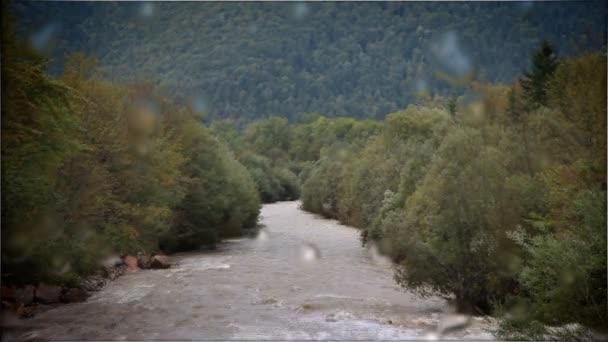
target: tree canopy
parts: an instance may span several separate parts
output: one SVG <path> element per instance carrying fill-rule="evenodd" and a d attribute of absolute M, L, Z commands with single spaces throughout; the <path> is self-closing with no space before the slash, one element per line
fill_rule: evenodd
<path fill-rule="evenodd" d="M 486 82 L 511 83 L 527 65 L 529 52 L 544 38 L 554 42 L 557 55 L 572 56 L 588 50 L 605 50 L 605 28 L 606 6 L 600 1 L 539 3 L 529 2 L 387 2 L 367 3 L 331 2 L 237 3 L 207 2 L 176 3 L 170 2 L 134 2 L 129 4 L 106 2 L 15 2 L 21 22 L 21 33 L 53 56 L 56 62 L 54 70 L 59 72 L 65 53 L 79 51 L 98 56 L 106 78 L 116 81 L 152 80 L 164 93 L 207 113 L 213 118 L 232 118 L 240 128 L 244 123 L 272 116 L 283 116 L 295 121 L 306 113 L 321 113 L 329 117 L 342 116 L 377 119 L 416 103 L 419 95 L 462 95 L 466 89 L 462 81 L 473 77 Z"/>

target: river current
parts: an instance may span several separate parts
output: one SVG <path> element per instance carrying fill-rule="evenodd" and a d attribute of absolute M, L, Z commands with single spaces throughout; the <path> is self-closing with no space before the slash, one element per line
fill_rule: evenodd
<path fill-rule="evenodd" d="M 450 314 L 445 300 L 438 298 L 422 298 L 398 286 L 394 281 L 391 263 L 377 254 L 373 248 L 361 246 L 358 230 L 299 210 L 299 202 L 283 202 L 263 206 L 260 223 L 264 226 L 255 238 L 243 238 L 225 241 L 216 251 L 179 254 L 172 257 L 173 267 L 165 270 L 146 270 L 127 274 L 110 283 L 83 303 L 63 305 L 22 321 L 24 337 L 59 340 L 221 340 L 240 339 L 275 340 L 298 339 L 396 340 L 413 339 L 491 339 L 492 335 L 487 330 L 491 325 L 482 318 L 468 318 Z M 442 334 L 451 321 L 456 321 L 456 328 Z M 458 319 L 466 323 L 459 329 Z"/>

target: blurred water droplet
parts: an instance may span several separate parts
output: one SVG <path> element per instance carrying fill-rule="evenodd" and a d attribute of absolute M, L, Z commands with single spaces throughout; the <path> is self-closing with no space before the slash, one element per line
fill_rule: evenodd
<path fill-rule="evenodd" d="M 417 79 L 414 86 L 414 89 L 417 96 L 424 96 L 428 94 L 429 93 L 429 89 L 428 82 L 424 79 Z"/>
<path fill-rule="evenodd" d="M 445 314 L 442 318 L 437 327 L 436 332 L 440 336 L 447 332 L 460 330 L 466 328 L 469 324 L 472 318 L 468 315 L 462 314 Z"/>
<path fill-rule="evenodd" d="M 381 254 L 378 248 L 375 244 L 372 244 L 370 248 L 369 246 L 370 254 L 372 259 L 376 264 L 389 266 L 392 265 L 390 258 L 385 255 Z M 386 244 L 389 243 L 385 240 L 381 240 L 381 242 Z"/>
<path fill-rule="evenodd" d="M 532 9 L 534 5 L 533 1 L 528 0 L 524 0 L 519 3 L 521 9 L 525 11 L 528 11 Z"/>
<path fill-rule="evenodd" d="M 58 25 L 54 23 L 49 23 L 35 33 L 31 35 L 30 40 L 33 47 L 38 50 L 44 50 L 48 48 L 52 39 L 57 31 Z"/>
<path fill-rule="evenodd" d="M 139 15 L 143 17 L 150 17 L 154 15 L 155 9 L 154 5 L 152 3 L 148 2 L 145 2 L 141 4 L 139 8 Z"/>
<path fill-rule="evenodd" d="M 194 110 L 201 113 L 205 113 L 207 110 L 207 106 L 206 102 L 203 98 L 202 96 L 196 96 L 191 99 L 191 105 Z"/>
<path fill-rule="evenodd" d="M 565 269 L 567 270 L 563 270 L 561 276 L 561 282 L 565 285 L 572 285 L 576 280 L 575 272 L 574 271 L 570 269 Z"/>
<path fill-rule="evenodd" d="M 302 261 L 309 262 L 314 261 L 320 258 L 320 252 L 318 248 L 314 245 L 310 243 L 304 243 L 304 244 L 300 246 L 300 257 Z"/>
<path fill-rule="evenodd" d="M 269 237 L 268 233 L 264 230 L 263 229 L 259 231 L 257 236 L 256 237 L 256 241 L 261 243 L 266 242 L 269 238 Z"/>
<path fill-rule="evenodd" d="M 76 238 L 81 241 L 86 241 L 93 237 L 94 233 L 91 229 L 85 229 L 82 229 L 77 233 Z"/>
<path fill-rule="evenodd" d="M 307 3 L 299 2 L 292 5 L 292 13 L 294 18 L 297 19 L 301 19 L 307 15 L 309 11 Z"/>
<path fill-rule="evenodd" d="M 439 340 L 439 336 L 440 337 L 437 333 L 433 332 L 432 332 L 425 334 L 425 340 L 430 340 L 434 341 Z"/>
<path fill-rule="evenodd" d="M 119 256 L 115 255 L 113 255 L 106 258 L 101 261 L 101 265 L 105 267 L 112 267 L 120 265 L 124 262 L 122 260 Z"/>
<path fill-rule="evenodd" d="M 430 44 L 430 48 L 437 71 L 449 74 L 450 76 L 462 77 L 472 71 L 472 64 L 460 45 L 457 34 L 453 31 L 449 31 L 442 35 Z"/>
<path fill-rule="evenodd" d="M 71 270 L 71 264 L 69 263 L 65 263 L 61 269 L 60 269 L 58 273 L 61 274 L 65 274 Z"/>

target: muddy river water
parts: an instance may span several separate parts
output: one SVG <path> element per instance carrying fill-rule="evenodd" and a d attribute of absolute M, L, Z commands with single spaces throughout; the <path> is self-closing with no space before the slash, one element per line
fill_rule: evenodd
<path fill-rule="evenodd" d="M 445 301 L 438 298 L 421 298 L 399 287 L 392 278 L 391 264 L 369 248 L 361 247 L 358 230 L 300 211 L 298 202 L 282 202 L 263 206 L 261 217 L 264 227 L 256 237 L 229 240 L 213 252 L 180 254 L 173 257 L 174 267 L 164 270 L 146 270 L 122 276 L 82 303 L 63 305 L 22 321 L 28 337 L 57 340 L 212 340 L 247 339 L 270 340 L 301 339 L 445 339 L 492 339 L 487 321 L 473 317 L 465 327 L 440 335 L 438 330 L 449 318 Z"/>

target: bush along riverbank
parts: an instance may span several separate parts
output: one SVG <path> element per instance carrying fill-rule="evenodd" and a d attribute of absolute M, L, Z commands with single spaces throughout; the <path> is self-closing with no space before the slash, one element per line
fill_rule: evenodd
<path fill-rule="evenodd" d="M 436 294 L 455 299 L 461 309 L 470 313 L 491 314 L 502 318 L 498 336 L 502 339 L 590 339 L 591 331 L 608 334 L 606 256 L 606 55 L 590 54 L 558 61 L 550 44 L 545 43 L 534 53 L 531 70 L 511 86 L 472 83 L 471 97 L 413 106 L 388 116 L 380 133 L 363 146 L 341 143 L 324 148 L 318 161 L 303 175 L 302 200 L 304 209 L 361 228 L 363 242 L 372 241 L 397 264 L 396 280 L 400 285 L 423 294 Z"/>
<path fill-rule="evenodd" d="M 159 250 L 169 253 L 212 246 L 224 238 L 244 234 L 255 227 L 260 209 L 260 201 L 255 182 L 246 168 L 237 160 L 226 144 L 203 123 L 204 115 L 185 105 L 177 104 L 160 95 L 151 84 L 145 82 L 117 85 L 102 79 L 95 59 L 77 53 L 67 58 L 61 75 L 51 76 L 45 71 L 49 61 L 25 42 L 16 39 L 10 18 L 3 17 L 2 44 L 2 130 L 1 135 L 2 181 L 2 285 L 8 288 L 24 288 L 38 283 L 62 287 L 61 294 L 77 287 L 79 281 L 100 272 L 100 261 L 111 255 L 149 254 Z"/>
<path fill-rule="evenodd" d="M 1 293 L 3 317 L 8 319 L 17 318 L 28 318 L 39 312 L 47 310 L 61 304 L 83 302 L 94 293 L 101 290 L 108 282 L 113 281 L 127 272 L 137 272 L 150 269 L 166 269 L 171 267 L 170 257 L 164 254 L 148 255 L 141 254 L 137 256 L 127 255 L 121 258 L 115 257 L 109 258 L 102 262 L 103 266 L 95 273 L 71 283 L 53 284 L 43 282 L 19 286 L 1 286 Z"/>

